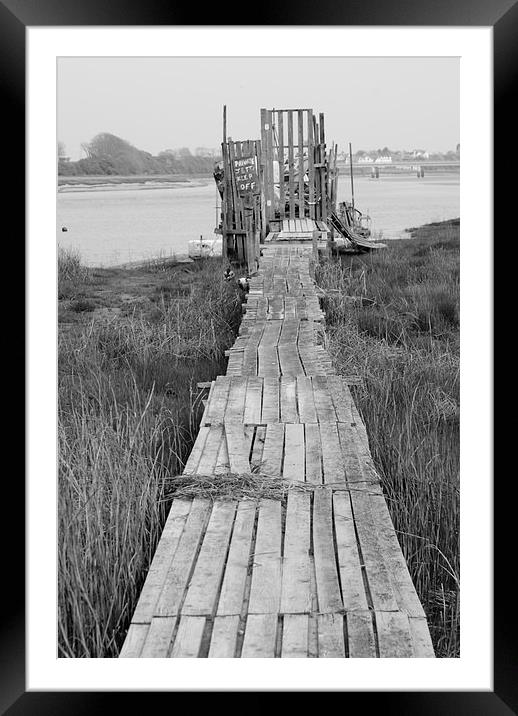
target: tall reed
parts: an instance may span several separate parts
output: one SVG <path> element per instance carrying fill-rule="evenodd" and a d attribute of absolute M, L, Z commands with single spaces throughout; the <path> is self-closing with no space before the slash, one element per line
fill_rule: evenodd
<path fill-rule="evenodd" d="M 237 291 L 223 282 L 221 262 L 213 260 L 191 267 L 187 276 L 172 268 L 150 299 L 140 301 L 109 319 L 92 313 L 92 318 L 60 332 L 58 352 L 59 486 L 58 522 L 59 542 L 59 655 L 70 657 L 114 657 L 118 654 L 168 511 L 171 477 L 180 474 L 196 435 L 203 407 L 196 384 L 223 372 L 224 350 L 233 343 L 240 313 L 240 301 Z M 60 279 L 70 280 L 71 270 L 60 272 Z M 76 280 L 83 275 L 75 266 Z M 86 275 L 84 291 L 89 294 Z"/>
<path fill-rule="evenodd" d="M 325 301 L 329 348 L 340 373 L 362 377 L 361 387 L 353 386 L 352 391 L 367 428 L 372 454 L 381 477 L 391 515 L 412 576 L 428 617 L 437 656 L 459 656 L 459 273 L 459 225 L 440 226 L 426 238 L 390 243 L 389 248 L 378 253 L 329 261 L 318 268 L 318 282 L 325 290 L 334 289 Z M 346 295 L 370 299 L 368 303 L 344 301 Z"/>

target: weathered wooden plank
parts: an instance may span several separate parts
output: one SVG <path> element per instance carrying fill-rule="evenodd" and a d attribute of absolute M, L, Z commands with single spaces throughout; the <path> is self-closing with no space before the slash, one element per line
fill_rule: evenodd
<path fill-rule="evenodd" d="M 303 151 L 304 141 L 303 114 L 303 110 L 298 110 L 298 147 L 299 169 L 298 203 L 299 226 L 296 230 L 301 231 L 300 218 L 304 216 L 305 209 L 304 204 L 304 149 Z"/>
<path fill-rule="evenodd" d="M 250 552 L 256 512 L 255 502 L 249 501 L 241 501 L 238 505 L 220 594 L 217 610 L 217 616 L 241 615 L 246 581 L 250 558 Z"/>
<path fill-rule="evenodd" d="M 211 504 L 209 500 L 196 498 L 193 503 L 173 559 L 168 570 L 155 610 L 154 616 L 178 616 L 184 594 L 194 563 L 199 544 L 202 538 L 207 520 L 211 510 Z"/>
<path fill-rule="evenodd" d="M 211 616 L 215 612 L 221 580 L 236 509 L 236 502 L 218 500 L 214 503 L 208 525 L 203 540 L 201 548 L 182 609 L 182 614 Z"/>
<path fill-rule="evenodd" d="M 342 614 L 319 614 L 317 618 L 318 640 L 318 656 L 321 658 L 345 658 L 344 630 L 344 619 Z"/>
<path fill-rule="evenodd" d="M 389 573 L 384 558 L 383 545 L 379 542 L 375 523 L 371 514 L 368 495 L 358 490 L 352 490 L 350 494 L 357 535 L 373 606 L 378 611 L 398 611 L 398 605 Z"/>
<path fill-rule="evenodd" d="M 208 656 L 208 658 L 234 658 L 236 649 L 237 637 L 239 625 L 239 616 L 217 616 L 214 620 L 213 628 Z"/>
<path fill-rule="evenodd" d="M 312 110 L 308 110 L 307 118 L 308 134 L 307 142 L 308 144 L 308 173 L 309 195 L 309 215 L 313 220 L 315 217 L 315 181 L 314 158 L 314 148 L 313 125 L 313 115 Z"/>
<path fill-rule="evenodd" d="M 251 471 L 249 459 L 250 444 L 245 435 L 244 429 L 244 425 L 241 423 L 225 421 L 225 434 L 229 459 L 230 472 L 238 474 L 249 473 Z"/>
<path fill-rule="evenodd" d="M 247 619 L 241 657 L 244 658 L 275 658 L 275 651 L 278 620 L 277 614 L 249 614 Z"/>
<path fill-rule="evenodd" d="M 426 618 L 409 617 L 409 621 L 412 639 L 413 651 L 413 656 L 417 658 L 435 658 L 435 653 Z"/>
<path fill-rule="evenodd" d="M 289 216 L 291 220 L 295 217 L 295 188 L 294 165 L 293 122 L 293 111 L 289 110 L 287 113 L 288 123 L 288 150 L 289 172 Z"/>
<path fill-rule="evenodd" d="M 311 609 L 311 568 L 309 552 L 310 548 L 311 494 L 293 491 L 288 494 L 285 533 L 280 612 L 286 614 L 309 613 Z"/>
<path fill-rule="evenodd" d="M 220 443 L 220 447 L 214 470 L 214 474 L 219 475 L 226 474 L 230 472 L 230 465 L 227 446 L 227 441 L 223 432 L 222 438 Z"/>
<path fill-rule="evenodd" d="M 203 475 L 213 475 L 217 462 L 218 455 L 220 451 L 221 444 L 224 439 L 224 431 L 222 425 L 212 425 L 209 429 L 210 431 L 207 437 L 199 463 L 196 470 L 196 474 Z"/>
<path fill-rule="evenodd" d="M 282 469 L 284 444 L 284 436 L 285 426 L 281 423 L 276 424 L 270 424 L 267 426 L 263 451 L 261 472 L 272 477 L 280 477 Z"/>
<path fill-rule="evenodd" d="M 232 378 L 229 393 L 225 416 L 225 420 L 241 421 L 242 423 L 243 418 L 247 379 L 246 377 L 236 376 Z"/>
<path fill-rule="evenodd" d="M 331 491 L 324 489 L 317 489 L 314 493 L 313 516 L 313 543 L 317 588 L 318 604 L 319 612 L 323 613 L 336 612 L 341 612 L 343 608 L 334 552 L 334 543 L 332 517 Z"/>
<path fill-rule="evenodd" d="M 186 616 L 182 616 L 180 622 L 178 630 L 173 646 L 171 654 L 171 658 L 198 658 L 206 621 L 206 617 Z"/>
<path fill-rule="evenodd" d="M 375 616 L 380 658 L 408 658 L 413 656 L 412 638 L 408 616 L 400 612 L 392 612 L 376 611 Z"/>
<path fill-rule="evenodd" d="M 322 452 L 320 436 L 320 425 L 311 423 L 304 426 L 305 430 L 305 481 L 309 483 L 318 484 L 322 484 Z"/>
<path fill-rule="evenodd" d="M 279 610 L 281 578 L 281 505 L 279 501 L 261 499 L 259 506 L 259 510 L 255 548 L 252 566 L 252 578 L 248 610 L 249 614 L 277 614 Z"/>
<path fill-rule="evenodd" d="M 343 603 L 345 610 L 368 610 L 368 603 L 358 550 L 354 523 L 349 494 L 342 492 L 338 492 L 333 495 L 333 507 L 338 563 L 342 589 Z"/>
<path fill-rule="evenodd" d="M 299 375 L 297 378 L 297 392 L 299 419 L 301 423 L 318 423 L 311 378 Z"/>
<path fill-rule="evenodd" d="M 153 617 L 144 646 L 140 655 L 143 658 L 167 658 L 172 641 L 174 629 L 177 621 L 177 617 Z"/>
<path fill-rule="evenodd" d="M 425 618 L 425 613 L 414 586 L 392 522 L 386 502 L 383 495 L 369 495 L 366 500 L 371 512 L 373 521 L 375 525 L 380 543 L 383 547 L 383 557 L 399 608 L 410 616 L 418 618 Z"/>
<path fill-rule="evenodd" d="M 202 423 L 202 425 L 209 425 L 223 422 L 231 382 L 229 378 L 219 376 L 213 384 L 212 392 L 209 397 L 207 406 Z"/>
<path fill-rule="evenodd" d="M 243 422 L 246 424 L 257 424 L 261 423 L 262 400 L 263 386 L 263 379 L 256 377 L 249 377 L 247 385 L 244 411 Z"/>
<path fill-rule="evenodd" d="M 150 627 L 149 623 L 142 624 L 140 623 L 130 625 L 126 638 L 119 654 L 119 658 L 136 658 L 140 657 L 148 632 Z"/>
<path fill-rule="evenodd" d="M 279 178 L 280 214 L 280 218 L 283 219 L 286 213 L 285 187 L 284 148 L 284 135 L 283 114 L 283 110 L 277 112 L 278 120 L 278 134 L 279 148 L 278 152 L 279 160 Z"/>
<path fill-rule="evenodd" d="M 251 461 L 251 469 L 253 473 L 261 472 L 261 468 L 263 463 L 263 454 L 266 431 L 266 426 L 259 426 L 255 428 L 255 435 L 253 443 L 253 447 Z M 249 429 L 253 429 L 251 425 Z"/>
<path fill-rule="evenodd" d="M 286 423 L 298 423 L 299 421 L 296 396 L 296 378 L 282 375 L 280 382 L 280 404 L 281 422 Z"/>
<path fill-rule="evenodd" d="M 323 473 L 323 484 L 345 483 L 345 474 L 338 431 L 337 423 L 327 423 L 329 424 L 319 423 L 322 449 Z"/>
<path fill-rule="evenodd" d="M 265 377 L 263 379 L 263 395 L 261 421 L 264 424 L 275 423 L 279 423 L 279 381 L 277 378 Z"/>
<path fill-rule="evenodd" d="M 343 464 L 345 471 L 346 479 L 349 484 L 356 486 L 363 484 L 368 487 L 374 476 L 367 472 L 365 468 L 354 441 L 354 432 L 355 428 L 346 424 L 338 423 L 338 431 Z"/>
<path fill-rule="evenodd" d="M 336 422 L 337 418 L 333 403 L 327 383 L 327 378 L 319 376 L 313 376 L 312 381 L 315 404 L 319 422 L 326 423 Z"/>
<path fill-rule="evenodd" d="M 283 625 L 281 655 L 282 658 L 308 658 L 308 636 L 309 618 L 308 614 L 285 614 L 283 621 Z"/>
<path fill-rule="evenodd" d="M 368 611 L 349 611 L 346 615 L 348 646 L 349 658 L 373 658 L 377 657 L 376 645 L 375 641 L 372 618 L 372 612 Z"/>
<path fill-rule="evenodd" d="M 186 463 L 183 472 L 184 475 L 190 475 L 195 474 L 202 455 L 206 440 L 210 432 L 210 428 L 201 426 L 199 430 L 197 437 L 192 450 Z"/>
<path fill-rule="evenodd" d="M 175 499 L 172 504 L 158 545 L 153 558 L 132 619 L 132 623 L 150 622 L 168 571 L 175 555 L 177 547 L 184 529 L 192 504 L 192 500 Z"/>
<path fill-rule="evenodd" d="M 304 425 L 299 423 L 287 423 L 285 426 L 285 446 L 283 466 L 283 479 L 300 482 L 304 482 L 305 474 L 305 444 Z"/>

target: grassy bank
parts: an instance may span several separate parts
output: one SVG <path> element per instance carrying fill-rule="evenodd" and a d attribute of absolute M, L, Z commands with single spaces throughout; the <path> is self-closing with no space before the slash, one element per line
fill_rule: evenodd
<path fill-rule="evenodd" d="M 240 315 L 240 299 L 235 288 L 218 279 L 224 273 L 220 260 L 175 265 L 165 261 L 156 261 L 135 269 L 92 269 L 82 266 L 79 255 L 61 250 L 59 257 L 59 344 L 58 348 L 59 396 L 59 655 L 71 657 L 112 657 L 118 654 L 168 510 L 167 478 L 179 474 L 194 442 L 203 407 L 196 385 L 224 371 L 224 350 L 233 343 Z"/>
<path fill-rule="evenodd" d="M 354 396 L 367 427 L 372 453 L 382 480 L 391 513 L 405 557 L 429 620 L 437 656 L 454 657 L 459 655 L 459 273 L 459 220 L 412 229 L 412 240 L 390 241 L 388 249 L 376 253 L 331 260 L 319 266 L 317 280 L 324 289 L 336 289 L 326 300 L 328 345 L 339 373 L 361 376 L 361 387 L 353 387 Z M 346 295 L 364 297 L 372 300 L 352 303 L 343 300 Z"/>

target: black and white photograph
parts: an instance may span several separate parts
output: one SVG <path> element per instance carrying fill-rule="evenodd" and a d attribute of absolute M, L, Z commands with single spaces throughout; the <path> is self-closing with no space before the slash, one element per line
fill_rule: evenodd
<path fill-rule="evenodd" d="M 459 58 L 137 58 L 64 58 L 57 62 L 59 470 L 59 654 L 64 657 L 325 658 L 459 657 L 459 257 L 460 213 Z"/>

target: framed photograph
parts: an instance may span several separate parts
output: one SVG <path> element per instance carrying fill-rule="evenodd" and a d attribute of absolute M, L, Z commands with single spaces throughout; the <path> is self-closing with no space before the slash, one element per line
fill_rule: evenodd
<path fill-rule="evenodd" d="M 9 486 L 17 507 L 19 546 L 26 526 L 26 552 L 8 547 L 9 596 L 1 642 L 3 707 L 9 713 L 66 713 L 107 706 L 113 695 L 95 692 L 346 691 L 395 713 L 512 713 L 518 707 L 513 665 L 517 660 L 503 592 L 493 594 L 494 557 L 511 532 L 500 520 L 494 545 L 492 475 L 493 92 L 497 133 L 503 136 L 510 116 L 503 110 L 516 76 L 517 11 L 512 2 L 429 8 L 422 3 L 386 3 L 355 8 L 270 9 L 261 20 L 222 25 L 214 8 L 203 25 L 191 23 L 196 13 L 160 5 L 5 1 L 0 6 L 6 116 L 17 186 L 23 186 L 20 146 L 26 146 L 27 478 L 25 500 L 18 485 Z M 230 294 L 260 310 L 259 281 L 268 241 L 278 245 L 296 228 L 298 244 L 305 232 L 312 251 L 377 255 L 377 248 L 407 238 L 423 239 L 417 227 L 441 225 L 458 238 L 460 217 L 460 324 L 444 303 L 440 327 L 427 324 L 434 341 L 457 324 L 456 403 L 439 382 L 434 408 L 447 425 L 460 420 L 460 532 L 457 502 L 451 517 L 431 520 L 437 535 L 413 534 L 411 520 L 394 522 L 414 582 L 433 562 L 437 622 L 428 631 L 409 606 L 413 581 L 398 583 L 394 606 L 376 607 L 376 590 L 365 576 L 366 609 L 384 612 L 374 619 L 373 653 L 357 653 L 368 658 L 296 659 L 290 656 L 324 656 L 327 631 L 315 632 L 316 653 L 287 646 L 290 632 L 296 642 L 300 619 L 280 619 L 284 631 L 273 636 L 273 652 L 241 653 L 246 636 L 236 636 L 238 647 L 219 656 L 272 656 L 274 659 L 185 658 L 211 656 L 212 618 L 200 626 L 195 595 L 197 579 L 201 595 L 213 578 L 221 591 L 223 572 L 212 575 L 209 566 L 221 559 L 216 545 L 206 556 L 208 572 L 194 571 L 201 550 L 186 540 L 195 560 L 185 567 L 186 589 L 191 586 L 192 620 L 185 619 L 185 634 L 168 611 L 134 616 L 160 536 L 149 520 L 166 493 L 154 493 L 146 507 L 137 480 L 149 452 L 125 462 L 128 453 L 112 451 L 106 458 L 114 467 L 113 480 L 133 474 L 134 543 L 127 534 L 126 564 L 143 559 L 140 577 L 119 565 L 120 578 L 139 582 L 122 589 L 120 581 L 107 586 L 99 558 L 105 550 L 83 556 L 92 573 L 78 577 L 82 566 L 58 543 L 65 533 L 83 541 L 88 531 L 98 531 L 98 543 L 120 539 L 97 522 L 79 528 L 78 512 L 72 509 L 63 520 L 63 482 L 57 483 L 59 442 L 63 470 L 75 473 L 104 459 L 105 432 L 92 428 L 86 411 L 64 438 L 57 420 L 57 387 L 79 371 L 82 399 L 101 406 L 103 391 L 131 390 L 127 333 L 109 329 L 116 314 L 129 326 L 145 300 L 150 327 L 178 305 L 177 319 L 196 327 L 196 341 L 213 329 L 231 375 L 243 352 L 225 344 L 227 319 L 205 324 L 189 301 L 193 266 L 203 266 L 203 251 L 222 252 L 217 291 L 207 301 L 227 301 Z M 153 439 L 154 400 L 166 400 L 170 426 L 187 396 L 155 353 L 152 376 L 125 416 L 112 406 L 106 415 L 106 431 L 115 420 L 132 430 L 132 450 L 137 451 L 137 441 Z M 199 418 L 214 402 L 214 379 L 220 373 L 209 349 L 194 347 L 194 336 L 163 343 L 175 361 L 187 359 L 202 366 L 186 383 Z M 241 465 L 235 422 L 221 418 L 229 474 L 253 473 L 254 449 L 261 444 L 257 465 L 263 465 L 265 391 L 257 417 L 250 406 L 242 427 L 255 425 L 249 447 L 249 471 Z M 256 493 L 266 507 L 253 518 L 256 551 L 266 565 L 255 581 L 270 579 L 269 555 L 278 548 L 270 532 L 284 517 L 268 512 L 268 493 Z M 88 383 L 87 353 L 101 345 L 124 385 Z M 296 425 L 283 435 L 283 475 L 299 466 L 285 456 L 296 452 L 299 429 L 305 441 L 309 433 L 299 411 L 303 405 L 302 387 L 295 402 L 296 418 L 276 421 Z M 93 589 L 101 601 L 110 589 L 122 592 L 117 618 L 91 624 L 80 615 L 95 611 L 89 597 Z M 190 456 L 169 426 L 167 448 L 172 456 L 164 469 L 179 477 Z M 363 574 L 368 573 L 368 529 L 354 522 L 364 503 L 350 497 L 357 541 Z M 320 282 L 322 297 L 329 315 L 354 299 L 330 282 Z M 447 261 L 449 235 L 434 237 L 434 260 L 441 261 L 442 292 L 456 269 Z M 320 595 L 332 589 L 326 572 L 317 571 L 310 614 L 316 624 L 326 609 Z M 335 543 L 332 559 L 345 602 L 337 522 L 348 515 L 335 510 L 330 518 Z M 158 645 L 167 621 L 169 647 L 149 656 L 180 657 L 141 659 L 149 632 L 155 630 Z M 341 634 L 342 648 L 329 636 L 331 656 L 353 656 L 353 623 Z M 69 271 L 84 271 L 88 278 L 79 292 L 73 280 L 63 283 L 57 264 L 66 259 Z M 363 389 L 353 361 L 339 366 L 354 397 Z M 209 530 L 237 513 L 188 517 Z M 58 370 L 58 333 L 68 335 L 65 375 Z M 87 344 L 91 322 L 88 315 L 102 316 L 104 334 Z M 442 370 L 448 361 L 449 342 L 433 356 L 433 370 Z M 325 399 L 315 397 L 315 423 L 324 424 Z M 426 437 L 426 415 L 418 416 L 410 430 Z M 172 264 L 184 277 L 166 286 L 163 279 Z M 401 341 L 389 341 L 385 308 L 383 344 L 402 352 Z M 311 496 L 312 550 L 319 500 Z M 183 638 L 200 640 L 195 654 L 178 646 Z M 146 351 L 154 351 L 155 332 L 140 334 Z M 448 462 L 439 441 L 428 461 Z M 377 505 L 377 483 L 369 477 L 367 498 Z M 92 485 L 79 498 L 82 505 L 96 503 Z M 68 383 L 66 400 L 78 400 L 77 383 Z M 133 283 L 122 285 L 120 266 L 129 267 Z M 220 443 L 206 450 L 214 452 L 212 475 L 221 457 Z M 195 280 L 216 285 L 212 268 Z M 268 619 L 257 625 L 257 639 L 265 641 Z M 66 318 L 57 311 L 57 290 L 66 302 Z M 320 432 L 321 458 L 333 438 Z M 420 289 L 405 276 L 405 297 Z M 112 515 L 120 509 L 114 491 L 109 492 Z M 290 518 L 294 536 L 305 511 Z M 280 376 L 293 359 L 279 355 Z M 90 326 L 75 343 L 74 325 Z M 447 511 L 449 497 L 428 503 Z M 178 500 L 175 520 L 188 520 Z M 76 500 L 80 481 L 66 483 Z M 422 345 L 406 346 L 413 361 Z M 343 459 L 352 459 L 336 432 Z M 400 493 L 382 484 L 393 503 Z M 391 568 L 400 569 L 399 556 L 391 553 Z M 315 356 L 298 352 L 303 367 Z M 362 306 L 376 300 L 364 289 Z M 282 532 L 285 569 L 288 532 Z M 375 527 L 388 541 L 397 534 Z M 372 332 L 375 309 L 365 316 Z M 292 558 L 301 585 L 299 557 Z M 257 381 L 271 376 L 257 368 Z M 327 362 L 315 345 L 320 367 Z M 136 545 L 147 539 L 141 558 Z M 163 445 L 153 455 L 162 461 Z M 405 213 L 398 209 L 405 193 Z M 270 263 L 278 272 L 282 259 Z"/>

